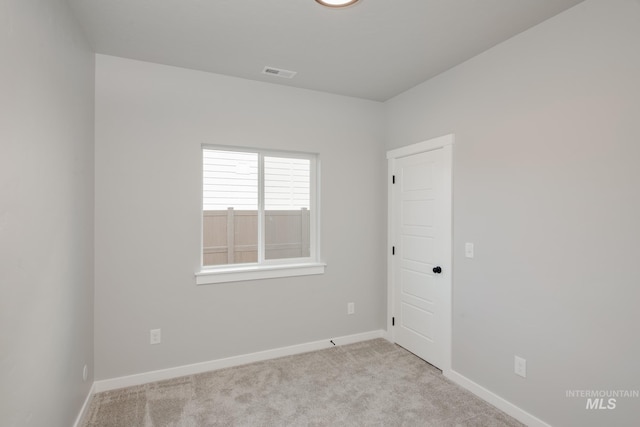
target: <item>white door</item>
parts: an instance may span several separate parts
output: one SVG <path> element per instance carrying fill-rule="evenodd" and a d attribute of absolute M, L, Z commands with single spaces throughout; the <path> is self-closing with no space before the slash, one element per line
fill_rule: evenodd
<path fill-rule="evenodd" d="M 395 342 L 433 365 L 442 369 L 447 354 L 450 314 L 450 256 L 446 239 L 450 239 L 450 221 L 446 217 L 450 208 L 450 194 L 445 194 L 445 185 L 443 148 L 393 159 L 394 183 L 391 187 L 391 207 L 392 229 L 391 236 L 394 254 L 391 258 L 391 271 L 394 325 L 392 335 Z"/>

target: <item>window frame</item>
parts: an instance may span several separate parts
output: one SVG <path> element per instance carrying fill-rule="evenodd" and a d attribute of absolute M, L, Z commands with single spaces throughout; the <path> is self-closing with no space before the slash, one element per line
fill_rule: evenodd
<path fill-rule="evenodd" d="M 326 266 L 320 259 L 320 160 L 318 154 L 292 151 L 285 151 L 245 147 L 202 144 L 201 148 L 200 165 L 201 170 L 200 189 L 201 206 L 200 213 L 200 270 L 195 274 L 197 285 L 273 278 L 323 274 Z M 258 155 L 258 261 L 254 263 L 246 263 L 205 266 L 203 250 L 204 246 L 203 225 L 204 199 L 203 195 L 204 185 L 204 150 L 212 150 L 254 153 Z M 265 157 L 272 157 L 306 159 L 310 161 L 309 205 L 310 243 L 310 257 L 274 259 L 265 259 L 265 194 L 264 161 Z"/>

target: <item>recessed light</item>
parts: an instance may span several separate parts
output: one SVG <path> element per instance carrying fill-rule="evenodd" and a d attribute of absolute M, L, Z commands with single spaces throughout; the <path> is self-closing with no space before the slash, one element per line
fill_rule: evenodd
<path fill-rule="evenodd" d="M 316 0 L 316 2 L 324 6 L 335 8 L 347 7 L 355 3 L 360 0 Z"/>

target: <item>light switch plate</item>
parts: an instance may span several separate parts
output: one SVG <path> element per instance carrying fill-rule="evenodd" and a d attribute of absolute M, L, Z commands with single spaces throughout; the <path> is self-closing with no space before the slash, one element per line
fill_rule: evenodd
<path fill-rule="evenodd" d="M 469 243 L 465 243 L 465 256 L 468 258 L 474 258 L 474 245 L 475 244 L 467 242 Z"/>
<path fill-rule="evenodd" d="M 351 303 L 348 303 L 347 312 L 348 315 L 353 315 L 355 312 L 355 304 L 353 302 L 349 302 Z"/>

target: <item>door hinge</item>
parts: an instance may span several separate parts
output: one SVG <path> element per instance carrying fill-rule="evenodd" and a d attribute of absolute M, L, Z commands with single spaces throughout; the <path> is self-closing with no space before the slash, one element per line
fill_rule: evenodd
<path fill-rule="evenodd" d="M 392 184 L 395 184 L 396 178 L 395 180 L 395 175 L 393 175 L 392 178 Z"/>
<path fill-rule="evenodd" d="M 395 255 L 395 246 L 392 246 L 392 255 Z"/>
<path fill-rule="evenodd" d="M 392 317 L 392 326 L 395 326 L 395 317 Z"/>

